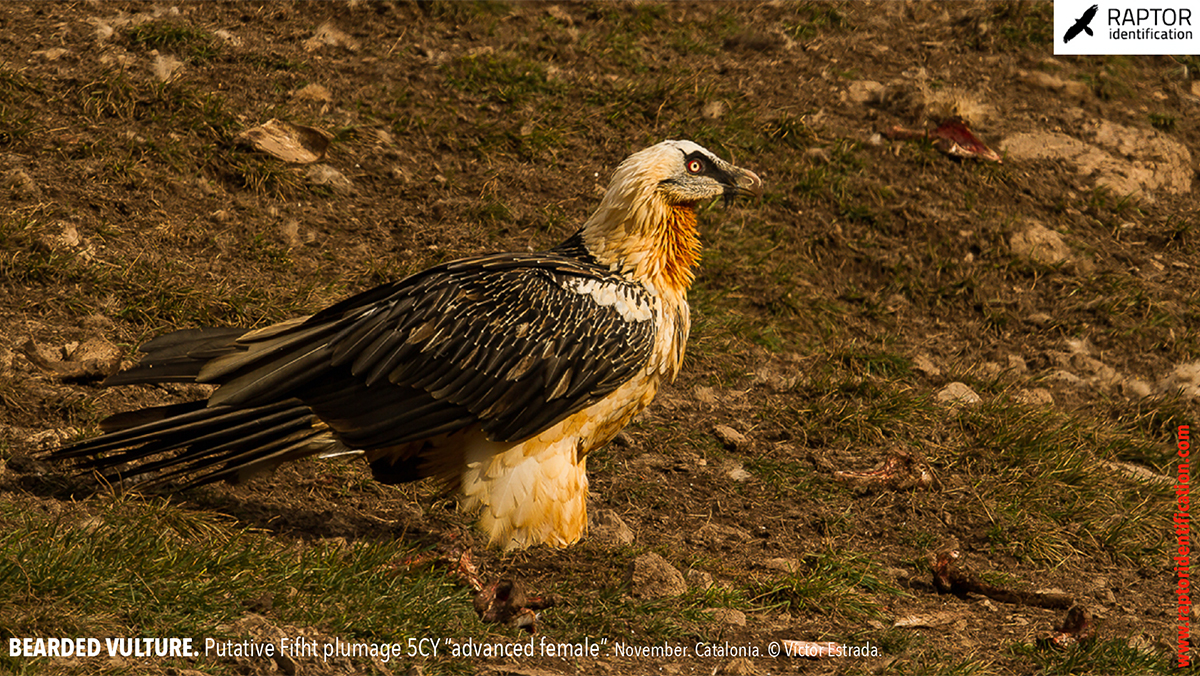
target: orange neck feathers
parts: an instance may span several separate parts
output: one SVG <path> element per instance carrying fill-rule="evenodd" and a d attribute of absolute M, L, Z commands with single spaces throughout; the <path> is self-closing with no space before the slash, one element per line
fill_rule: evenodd
<path fill-rule="evenodd" d="M 700 242 L 697 229 L 697 217 L 693 206 L 689 205 L 668 207 L 662 220 L 655 229 L 653 235 L 658 241 L 657 246 L 652 248 L 658 258 L 661 279 L 674 290 L 684 292 L 689 288 L 694 279 L 693 269 L 700 259 Z"/>

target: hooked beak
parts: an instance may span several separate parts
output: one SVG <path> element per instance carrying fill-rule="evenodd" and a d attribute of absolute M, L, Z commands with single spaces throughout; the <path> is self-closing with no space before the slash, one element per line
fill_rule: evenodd
<path fill-rule="evenodd" d="M 736 167 L 728 167 L 726 172 L 730 180 L 726 184 L 726 189 L 723 195 L 723 200 L 726 206 L 737 196 L 746 196 L 761 199 L 763 192 L 762 181 L 754 172 Z"/>

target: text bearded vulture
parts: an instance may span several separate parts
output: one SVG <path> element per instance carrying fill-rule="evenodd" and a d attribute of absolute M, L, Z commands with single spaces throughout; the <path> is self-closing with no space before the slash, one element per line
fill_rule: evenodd
<path fill-rule="evenodd" d="M 679 371 L 690 324 L 686 297 L 699 251 L 695 206 L 704 199 L 762 193 L 759 177 L 725 162 L 691 141 L 666 141 L 634 154 L 619 166 L 598 209 L 575 235 L 548 252 L 494 254 L 453 261 L 346 299 L 314 315 L 255 330 L 212 328 L 183 330 L 149 341 L 140 364 L 109 379 L 106 384 L 197 382 L 218 386 L 209 399 L 120 414 L 104 422 L 106 434 L 52 453 L 115 479 L 190 486 L 221 480 L 238 481 L 282 463 L 312 455 L 361 450 L 378 480 L 394 483 L 433 477 L 462 493 L 462 509 L 480 511 L 479 525 L 493 543 L 512 548 L 541 543 L 562 547 L 578 540 L 586 530 L 586 456 L 612 439 Z"/>

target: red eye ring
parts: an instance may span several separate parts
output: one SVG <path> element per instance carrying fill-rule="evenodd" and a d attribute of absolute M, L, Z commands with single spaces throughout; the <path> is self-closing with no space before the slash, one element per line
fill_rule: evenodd
<path fill-rule="evenodd" d="M 689 173 L 696 174 L 700 173 L 703 169 L 703 164 L 700 160 L 696 159 L 691 159 L 686 163 L 686 167 Z"/>

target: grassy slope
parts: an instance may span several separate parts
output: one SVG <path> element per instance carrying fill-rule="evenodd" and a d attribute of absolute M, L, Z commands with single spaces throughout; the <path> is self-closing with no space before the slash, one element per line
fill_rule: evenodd
<path fill-rule="evenodd" d="M 1141 673 L 1166 670 L 1165 622 L 1168 491 L 1105 465 L 1124 460 L 1169 473 L 1172 429 L 1196 418 L 1196 403 L 1167 397 L 1137 402 L 1113 392 L 1081 395 L 1052 410 L 1016 403 L 1015 392 L 1047 377 L 1046 352 L 1084 336 L 1149 374 L 1198 356 L 1196 287 L 1151 282 L 1128 269 L 1156 254 L 1195 266 L 1194 203 L 1143 204 L 1094 191 L 1079 219 L 1063 208 L 1072 181 L 1049 166 L 1046 179 L 1030 179 L 1028 167 L 949 162 L 926 144 L 899 145 L 893 156 L 863 144 L 870 121 L 830 100 L 849 79 L 896 77 L 855 42 L 871 23 L 862 7 L 800 4 L 709 7 L 570 5 L 568 20 L 544 8 L 436 3 L 423 8 L 201 7 L 121 28 L 102 51 L 133 58 L 128 70 L 95 59 L 88 15 L 110 17 L 116 8 L 5 7 L 7 23 L 59 34 L 72 55 L 53 63 L 30 58 L 33 41 L 0 54 L 0 143 L 41 187 L 14 195 L 0 217 L 0 283 L 20 304 L 3 313 L 5 348 L 26 336 L 54 345 L 102 332 L 129 346 L 166 329 L 208 323 L 262 324 L 313 310 L 341 295 L 466 252 L 551 245 L 585 215 L 606 172 L 630 150 L 666 137 L 687 136 L 761 173 L 770 185 L 763 203 L 704 213 L 707 251 L 694 296 L 696 322 L 685 377 L 617 446 L 592 460 L 599 501 L 641 525 L 633 547 L 588 542 L 568 552 L 493 556 L 491 566 L 527 577 L 573 601 L 546 616 L 546 631 L 566 641 L 601 636 L 649 641 L 719 639 L 726 630 L 702 611 L 729 607 L 750 613 L 747 642 L 781 635 L 879 644 L 898 658 L 887 673 Z M 0 635 L 239 635 L 227 625 L 262 605 L 276 622 L 374 642 L 429 635 L 510 636 L 475 620 L 464 587 L 440 571 L 406 566 L 418 546 L 400 536 L 318 537 L 222 514 L 222 493 L 188 502 L 63 498 L 67 492 L 14 460 L 29 444 L 10 440 L 0 451 L 11 460 L 0 501 Z M 1054 614 L 1040 615 L 1037 630 L 972 640 L 971 631 L 915 632 L 891 628 L 891 619 L 941 604 L 927 589 L 884 574 L 890 567 L 927 577 L 927 553 L 955 540 L 993 580 L 1036 589 L 1045 582 L 1084 596 L 1099 573 L 1150 598 L 1109 609 L 1108 632 L 1091 648 L 1061 654 L 1034 645 Z M 55 383 L 17 360 L 3 375 L 8 423 L 26 428 L 90 427 L 104 415 L 163 393 L 117 394 Z M 272 116 L 320 126 L 335 135 L 328 162 L 356 182 L 353 195 L 309 183 L 303 173 L 236 145 L 238 131 Z M 961 9 L 995 25 L 967 40 L 963 60 L 996 55 L 1023 64 L 1044 52 L 1049 8 L 995 4 Z M 935 469 L 938 491 L 856 496 L 821 468 L 872 465 L 888 447 L 918 453 Z M 730 525 L 773 529 L 780 552 L 803 563 L 795 573 L 765 573 L 750 558 L 688 543 L 689 511 L 710 511 Z M 723 585 L 667 601 L 631 600 L 621 579 L 624 565 L 647 549 L 716 576 Z M 1070 231 L 1097 263 L 1086 273 L 1043 266 L 1011 256 L 1005 242 L 1025 218 Z M 413 494 L 373 487 L 350 469 L 322 482 L 319 469 L 265 488 L 275 496 L 295 489 L 332 512 L 349 500 L 376 500 L 390 519 Z M 1080 59 L 1070 71 L 1094 87 L 1102 113 L 1138 97 L 1119 83 L 1170 77 L 1163 61 Z M 932 393 L 951 380 L 964 380 L 986 399 L 980 407 L 957 411 L 934 403 Z M 302 43 L 330 15 L 359 45 L 305 50 Z M 96 664 L 0 658 L 1 670 L 91 673 Z M 146 76 L 153 49 L 184 61 L 184 77 L 163 85 Z M 752 449 L 726 449 L 710 435 L 711 424 L 733 420 L 756 441 Z M 629 469 L 646 452 L 684 459 L 676 477 Z M 987 373 L 978 364 L 1004 354 L 1026 354 L 1031 373 Z M 1194 140 L 1192 122 L 1167 110 L 1142 121 Z M 735 483 L 688 460 L 743 464 L 753 480 Z M 1114 246 L 1111 234 L 1132 218 L 1149 248 Z M 330 106 L 291 95 L 311 81 L 334 91 Z M 935 379 L 913 368 L 921 352 L 934 352 L 946 373 Z M 472 670 L 466 661 L 425 662 L 426 672 Z M 1050 333 L 1024 321 L 1034 309 L 1054 315 Z M 76 227 L 86 247 L 57 241 L 66 224 Z M 292 220 L 314 243 L 296 245 L 284 234 Z M 839 58 L 786 46 L 789 39 L 835 51 Z M 177 663 L 231 674 L 230 662 Z M 716 405 L 694 401 L 697 386 L 719 393 Z M 244 43 L 225 43 L 214 31 L 231 27 Z M 954 656 L 976 642 L 987 647 L 972 659 Z M 715 100 L 727 108 L 717 117 L 701 114 Z M 1149 637 L 1130 629 L 1154 617 Z M 114 663 L 112 673 L 138 670 L 134 663 Z"/>

